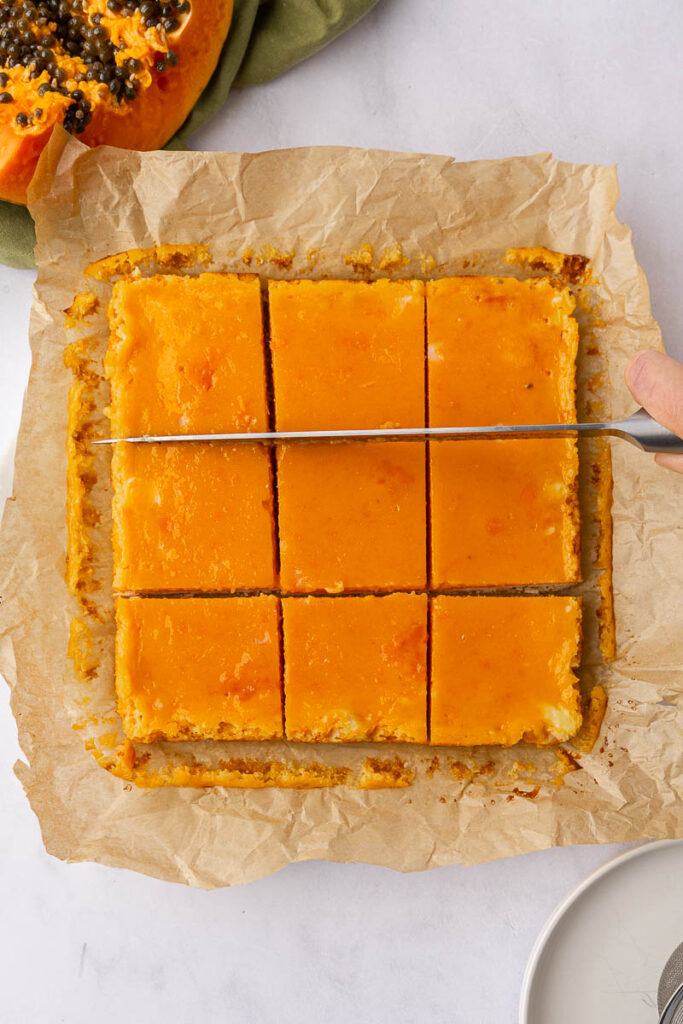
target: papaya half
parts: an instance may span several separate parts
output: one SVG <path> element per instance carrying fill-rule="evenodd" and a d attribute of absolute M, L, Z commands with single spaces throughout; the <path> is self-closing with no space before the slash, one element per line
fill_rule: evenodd
<path fill-rule="evenodd" d="M 131 149 L 148 150 L 161 148 L 184 122 L 215 68 L 232 19 L 233 0 L 4 0 L 0 4 L 0 198 L 22 205 L 39 156 L 57 122 L 89 146 L 105 144 Z"/>

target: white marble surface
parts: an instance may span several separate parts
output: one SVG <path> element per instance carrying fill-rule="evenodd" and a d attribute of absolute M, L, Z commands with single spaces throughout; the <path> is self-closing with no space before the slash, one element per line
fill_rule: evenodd
<path fill-rule="evenodd" d="M 534 937 L 551 909 L 580 878 L 617 851 L 614 847 L 555 850 L 471 869 L 457 867 L 406 877 L 379 868 L 314 863 L 296 866 L 250 886 L 207 894 L 92 865 L 67 866 L 44 854 L 37 824 L 10 770 L 20 754 L 4 688 L 0 718 L 0 1022 L 35 1024 L 135 1021 L 216 1024 L 310 1024 L 346 1022 L 466 1024 L 515 1020 L 521 974 Z M 353 32 L 276 83 L 234 94 L 224 112 L 196 138 L 197 147 L 253 150 L 302 144 L 335 143 L 448 153 L 465 160 L 550 150 L 564 159 L 620 164 L 620 216 L 634 228 L 637 252 L 650 280 L 654 306 L 670 350 L 683 354 L 679 328 L 683 215 L 681 108 L 683 101 L 683 6 L 662 0 L 579 0 L 573 3 L 487 0 L 381 0 L 378 9 Z M 0 491 L 10 491 L 9 463 L 28 366 L 26 335 L 32 274 L 0 269 Z M 654 1019 L 643 1000 L 643 1022 Z"/>

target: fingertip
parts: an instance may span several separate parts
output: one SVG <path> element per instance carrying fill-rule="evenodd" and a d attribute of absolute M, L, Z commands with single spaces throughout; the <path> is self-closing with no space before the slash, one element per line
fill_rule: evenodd
<path fill-rule="evenodd" d="M 653 350 L 641 350 L 632 357 L 628 363 L 624 372 L 626 383 L 634 397 L 639 400 L 638 392 L 642 390 L 643 379 L 652 363 L 652 356 L 656 357 L 657 353 Z"/>
<path fill-rule="evenodd" d="M 683 474 L 683 455 L 667 453 L 659 453 L 655 455 L 655 462 L 660 466 L 680 474 Z"/>

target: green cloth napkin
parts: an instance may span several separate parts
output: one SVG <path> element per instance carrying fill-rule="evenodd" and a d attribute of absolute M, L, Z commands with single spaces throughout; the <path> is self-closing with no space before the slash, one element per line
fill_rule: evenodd
<path fill-rule="evenodd" d="M 378 0 L 235 0 L 233 19 L 226 43 L 215 72 L 183 126 L 166 147 L 170 149 L 187 149 L 186 139 L 219 110 L 233 85 L 240 87 L 262 84 L 271 80 L 322 48 L 356 23 L 360 18 L 374 7 Z M 0 201 L 0 262 L 11 267 L 26 269 L 35 267 L 33 255 L 35 236 L 32 219 L 24 207 Z"/>

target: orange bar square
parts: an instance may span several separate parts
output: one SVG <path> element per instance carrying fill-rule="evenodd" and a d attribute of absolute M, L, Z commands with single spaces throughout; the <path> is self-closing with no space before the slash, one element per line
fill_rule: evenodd
<path fill-rule="evenodd" d="M 166 591 L 229 591 L 245 589 L 273 589 L 277 583 L 269 453 L 256 446 L 229 446 L 225 444 L 162 444 L 156 445 L 140 444 L 116 444 L 112 462 L 114 581 L 115 590 Z"/>
<path fill-rule="evenodd" d="M 277 597 L 264 595 L 253 597 L 218 598 L 117 598 L 116 603 L 116 682 L 119 710 L 127 737 L 139 741 L 210 739 L 270 739 L 282 737 L 282 716 Z"/>
<path fill-rule="evenodd" d="M 576 734 L 581 724 L 581 701 L 574 668 L 578 665 L 581 645 L 581 598 L 560 596 L 527 597 L 437 596 L 431 601 L 431 744 L 436 745 L 512 745 L 522 740 L 543 745 L 562 742 Z"/>
<path fill-rule="evenodd" d="M 425 425 L 424 282 L 380 280 L 373 282 L 331 281 L 269 281 L 270 328 L 277 430 L 364 428 Z"/>
<path fill-rule="evenodd" d="M 114 285 L 108 313 L 111 333 L 104 369 L 112 387 L 111 416 L 112 436 L 135 436 L 143 434 L 178 434 L 267 430 L 266 386 L 260 285 L 258 277 L 207 273 L 195 277 L 163 275 L 137 279 L 123 279 Z"/>
<path fill-rule="evenodd" d="M 287 739 L 308 742 L 397 741 L 426 743 L 427 595 L 395 594 L 384 596 L 283 598 L 283 619 L 285 662 L 285 714 Z"/>
<path fill-rule="evenodd" d="M 580 540 L 577 490 L 578 460 L 575 441 L 563 439 L 544 440 L 432 442 L 430 459 L 431 507 L 432 587 L 437 588 L 561 584 L 580 579 Z"/>
<path fill-rule="evenodd" d="M 427 323 L 430 426 L 449 426 L 575 422 L 575 364 L 578 347 L 578 325 L 572 316 L 574 301 L 570 291 L 542 278 L 523 280 L 471 276 L 440 279 L 427 283 Z"/>
<path fill-rule="evenodd" d="M 425 457 L 423 444 L 384 443 L 363 445 L 286 445 L 278 452 L 279 525 L 282 590 L 288 592 L 376 590 L 425 588 L 426 573 Z"/>

